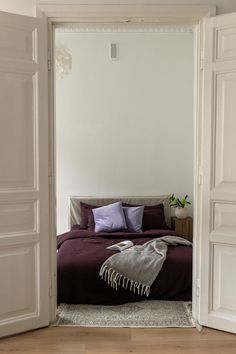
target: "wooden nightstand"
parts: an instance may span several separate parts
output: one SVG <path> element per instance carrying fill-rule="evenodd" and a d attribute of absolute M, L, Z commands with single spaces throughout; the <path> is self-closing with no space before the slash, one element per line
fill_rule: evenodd
<path fill-rule="evenodd" d="M 192 217 L 187 217 L 183 219 L 179 219 L 175 217 L 172 217 L 172 227 L 179 236 L 183 237 L 191 242 L 192 242 L 193 238 L 193 221 Z"/>

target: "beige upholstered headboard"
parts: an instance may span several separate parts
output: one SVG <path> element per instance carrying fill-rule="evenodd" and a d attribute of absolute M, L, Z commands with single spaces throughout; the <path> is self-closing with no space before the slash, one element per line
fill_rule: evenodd
<path fill-rule="evenodd" d="M 166 221 L 169 226 L 171 225 L 171 212 L 169 204 L 169 199 L 170 195 L 159 195 L 161 196 L 143 197 L 113 197 L 109 198 L 89 197 L 71 196 L 69 199 L 69 228 L 76 224 L 80 224 L 81 220 L 80 202 L 82 202 L 93 205 L 100 206 L 106 205 L 112 203 L 119 201 L 122 201 L 126 203 L 137 205 L 154 205 L 158 204 L 163 203 L 164 207 L 165 217 Z"/>

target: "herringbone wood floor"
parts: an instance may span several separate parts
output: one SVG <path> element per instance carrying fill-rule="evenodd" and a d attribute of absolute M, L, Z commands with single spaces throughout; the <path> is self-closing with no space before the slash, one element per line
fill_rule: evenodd
<path fill-rule="evenodd" d="M 0 340 L 0 354 L 56 354 L 122 354 L 126 353 L 149 354 L 214 354 L 236 354 L 236 335 L 205 328 L 199 333 L 195 328 L 153 329 L 110 328 L 90 328 L 68 327 L 53 327 L 34 331 Z"/>

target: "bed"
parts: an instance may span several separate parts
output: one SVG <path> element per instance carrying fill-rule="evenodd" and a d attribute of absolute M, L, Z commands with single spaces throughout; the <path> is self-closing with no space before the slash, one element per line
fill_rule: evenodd
<path fill-rule="evenodd" d="M 116 252 L 105 248 L 123 240 L 132 240 L 133 243 L 140 245 L 152 239 L 166 235 L 177 235 L 174 231 L 169 228 L 170 222 L 170 209 L 168 203 L 168 196 L 160 196 L 149 198 L 108 198 L 104 199 L 90 198 L 71 197 L 69 203 L 69 221 L 70 231 L 57 237 L 58 248 L 57 259 L 58 303 L 73 303 L 102 304 L 111 305 L 137 301 L 147 299 L 146 296 L 141 296 L 124 288 L 113 289 L 99 277 L 99 271 L 104 261 Z M 163 229 L 151 229 L 138 233 L 122 231 L 111 233 L 101 232 L 96 234 L 93 230 L 83 229 L 80 228 L 81 220 L 81 215 L 80 202 L 96 206 L 100 206 L 115 202 L 121 201 L 130 205 L 140 205 L 153 206 L 161 203 L 164 206 L 165 216 L 167 226 Z M 159 274 L 153 284 L 148 299 L 182 300 L 185 301 L 191 300 L 192 292 L 192 248 L 184 246 L 173 247 L 169 246 L 166 260 Z"/>

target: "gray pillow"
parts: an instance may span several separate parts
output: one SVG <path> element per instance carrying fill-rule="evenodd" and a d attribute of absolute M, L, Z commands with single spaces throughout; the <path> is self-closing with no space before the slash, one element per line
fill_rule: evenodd
<path fill-rule="evenodd" d="M 122 206 L 122 202 L 118 202 L 101 207 L 92 210 L 94 216 L 95 226 L 95 232 L 113 232 L 115 231 L 127 229 L 127 227 L 125 217 Z"/>
<path fill-rule="evenodd" d="M 142 224 L 143 214 L 144 210 L 144 206 L 139 206 L 137 207 L 123 207 L 123 209 L 125 216 L 128 231 L 133 232 L 142 232 L 142 228 L 141 230 Z"/>

